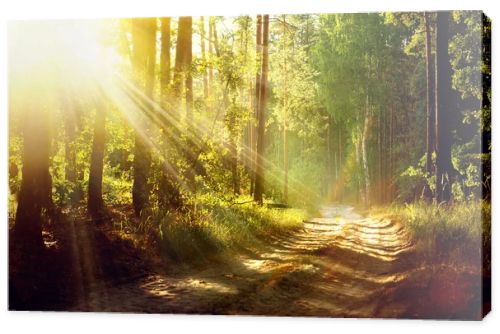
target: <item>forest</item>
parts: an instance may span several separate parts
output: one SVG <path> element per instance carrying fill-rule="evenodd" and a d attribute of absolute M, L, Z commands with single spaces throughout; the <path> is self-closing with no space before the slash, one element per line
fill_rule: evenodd
<path fill-rule="evenodd" d="M 11 21 L 8 26 L 9 170 L 9 309 L 14 310 L 43 310 L 372 317 L 444 318 L 479 319 L 488 312 L 491 274 L 490 253 L 491 115 L 491 28 L 489 19 L 479 11 L 430 12 L 176 17 L 84 20 Z"/>

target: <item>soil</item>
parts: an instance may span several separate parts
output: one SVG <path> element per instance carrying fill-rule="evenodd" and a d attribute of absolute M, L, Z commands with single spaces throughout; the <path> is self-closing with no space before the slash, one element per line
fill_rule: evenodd
<path fill-rule="evenodd" d="M 304 222 L 303 229 L 279 236 L 271 236 L 268 243 L 241 253 L 228 262 L 211 262 L 202 267 L 191 267 L 176 263 L 168 263 L 135 246 L 131 240 L 124 239 L 116 233 L 111 222 L 97 226 L 88 220 L 83 213 L 67 217 L 63 223 L 44 233 L 46 248 L 32 275 L 23 275 L 16 266 L 10 265 L 9 306 L 11 310 L 52 310 L 104 312 L 218 314 L 296 316 L 476 319 L 481 319 L 481 277 L 473 272 L 458 271 L 449 267 L 423 265 L 416 254 L 412 241 L 404 227 L 396 222 L 382 217 L 364 217 L 356 213 L 354 208 L 342 205 L 330 205 L 322 207 L 320 217 Z M 11 264 L 15 264 L 15 249 L 11 248 Z"/>

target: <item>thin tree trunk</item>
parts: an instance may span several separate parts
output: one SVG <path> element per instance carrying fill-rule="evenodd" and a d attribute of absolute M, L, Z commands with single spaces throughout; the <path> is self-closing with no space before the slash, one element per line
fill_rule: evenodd
<path fill-rule="evenodd" d="M 212 25 L 213 17 L 209 17 L 208 27 L 209 27 L 208 48 L 209 57 L 208 74 L 208 93 L 210 97 L 213 93 L 212 91 L 213 79 L 213 73 L 212 58 L 214 53 L 213 46 L 213 27 Z"/>
<path fill-rule="evenodd" d="M 268 85 L 267 81 L 268 71 L 268 55 L 269 25 L 269 15 L 264 15 L 263 20 L 262 54 L 262 71 L 260 83 L 259 115 L 258 120 L 257 154 L 256 161 L 256 174 L 255 187 L 254 200 L 263 205 L 264 180 L 264 162 L 265 140 L 265 114 Z"/>
<path fill-rule="evenodd" d="M 441 11 L 437 13 L 436 40 L 436 121 L 436 194 L 437 202 L 448 202 L 451 198 L 452 171 L 451 156 L 452 137 L 451 128 L 451 123 L 453 119 L 454 107 L 454 98 L 451 87 L 451 79 L 452 73 L 448 48 L 450 36 L 449 30 L 450 18 L 450 12 Z"/>
<path fill-rule="evenodd" d="M 204 99 L 205 103 L 207 103 L 209 96 L 208 85 L 207 68 L 206 63 L 207 65 L 206 52 L 206 43 L 205 38 L 206 40 L 205 31 L 205 21 L 203 16 L 201 16 L 200 19 L 200 24 L 201 46 L 201 53 L 203 68 L 203 85 Z"/>
<path fill-rule="evenodd" d="M 426 143 L 426 171 L 429 176 L 433 174 L 434 170 L 433 165 L 432 156 L 435 150 L 435 124 L 434 126 L 435 118 L 434 110 L 435 104 L 434 71 L 433 67 L 432 52 L 431 48 L 432 48 L 429 13 L 424 12 L 424 20 L 426 36 L 425 42 L 426 48 L 426 65 L 427 87 L 427 121 L 426 128 L 427 132 Z M 424 189 L 424 196 L 427 200 L 432 198 L 432 192 L 428 184 L 426 182 Z"/>
<path fill-rule="evenodd" d="M 255 191 L 256 168 L 257 150 L 256 151 L 257 139 L 257 127 L 259 120 L 260 97 L 261 91 L 260 87 L 261 83 L 261 79 L 262 67 L 261 63 L 262 59 L 262 16 L 257 14 L 256 33 L 256 56 L 255 60 L 257 64 L 259 64 L 257 72 L 256 70 L 255 87 L 255 100 L 254 104 L 255 108 L 254 115 L 255 125 L 252 126 L 253 137 L 252 148 L 252 157 L 251 176 L 251 180 L 250 191 L 253 196 Z"/>
<path fill-rule="evenodd" d="M 368 138 L 372 120 L 372 116 L 367 103 L 363 129 L 362 134 L 361 148 L 362 156 L 363 168 L 364 200 L 364 204 L 367 208 L 370 204 L 371 195 L 370 192 L 371 186 L 370 181 L 369 164 L 368 160 L 367 143 Z"/>
<path fill-rule="evenodd" d="M 288 92 L 287 81 L 288 80 L 287 75 L 288 71 L 287 64 L 287 59 L 286 50 L 287 46 L 286 25 L 286 14 L 283 17 L 283 25 L 284 53 L 284 72 L 285 76 L 284 91 L 284 101 L 283 105 L 284 109 L 283 112 L 284 116 L 283 125 L 283 159 L 284 157 L 283 166 L 284 167 L 283 198 L 284 204 L 288 204 L 288 165 L 289 161 L 288 152 L 288 133 L 287 124 L 287 96 Z"/>
<path fill-rule="evenodd" d="M 162 105 L 168 97 L 168 88 L 170 83 L 171 77 L 171 51 L 170 53 L 171 45 L 170 39 L 171 31 L 171 19 L 168 17 L 161 19 L 161 44 L 160 67 L 160 89 L 161 93 Z"/>
<path fill-rule="evenodd" d="M 173 80 L 173 89 L 175 104 L 176 108 L 175 108 L 174 112 L 180 114 L 180 108 L 182 104 L 182 93 L 185 79 L 185 73 L 186 53 L 185 55 L 186 49 L 187 39 L 191 37 L 189 37 L 187 35 L 188 28 L 186 26 L 187 21 L 185 17 L 180 17 L 178 21 L 177 42 L 176 47 L 175 60 Z"/>
<path fill-rule="evenodd" d="M 185 56 L 185 63 L 184 67 L 185 75 L 186 101 L 186 114 L 188 122 L 191 125 L 193 121 L 193 85 L 191 69 L 192 61 L 192 17 L 186 17 L 186 42 L 185 49 L 186 47 Z"/>
<path fill-rule="evenodd" d="M 87 205 L 88 211 L 94 221 L 98 222 L 102 219 L 104 208 L 104 204 L 102 194 L 102 185 L 105 147 L 105 112 L 106 114 L 105 105 L 106 103 L 101 101 L 96 108 L 92 149 L 89 178 L 88 195 L 88 203 Z"/>

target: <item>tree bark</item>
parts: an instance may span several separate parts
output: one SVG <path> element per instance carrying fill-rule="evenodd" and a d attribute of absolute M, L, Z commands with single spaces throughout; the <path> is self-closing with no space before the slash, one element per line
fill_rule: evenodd
<path fill-rule="evenodd" d="M 262 63 L 261 65 L 262 57 L 262 15 L 257 15 L 256 30 L 256 55 L 255 60 L 257 64 L 259 64 L 258 68 L 256 72 L 255 82 L 254 117 L 253 117 L 255 122 L 252 126 L 252 155 L 250 185 L 250 192 L 253 196 L 255 191 L 256 167 L 256 161 L 257 155 L 256 151 L 257 139 L 257 128 L 259 116 L 260 102 L 260 98 L 261 88 L 260 90 L 261 81 Z"/>
<path fill-rule="evenodd" d="M 256 201 L 261 205 L 263 204 L 264 180 L 264 162 L 265 140 L 265 114 L 268 85 L 267 81 L 269 61 L 268 57 L 269 51 L 268 52 L 269 30 L 269 15 L 264 15 L 263 20 L 262 54 L 262 72 L 260 80 L 260 87 L 259 110 L 258 122 L 257 145 L 256 170 L 255 190 L 254 199 Z"/>
<path fill-rule="evenodd" d="M 286 26 L 286 14 L 283 17 L 283 33 L 282 31 L 284 42 L 284 68 L 283 70 L 285 75 L 284 90 L 284 106 L 283 114 L 284 118 L 283 123 L 283 166 L 284 170 L 283 191 L 283 200 L 284 204 L 288 204 L 288 170 L 289 166 L 288 147 L 288 138 L 287 109 L 288 79 L 287 72 L 288 74 L 286 48 L 288 47 L 287 43 Z"/>
<path fill-rule="evenodd" d="M 204 100 L 206 104 L 207 102 L 209 97 L 208 84 L 207 69 L 206 48 L 206 43 L 205 38 L 206 40 L 205 31 L 205 21 L 203 16 L 201 16 L 200 19 L 200 25 L 201 47 L 201 53 L 203 68 L 203 84 Z"/>
<path fill-rule="evenodd" d="M 102 194 L 102 185 L 105 147 L 105 102 L 101 101 L 96 108 L 92 149 L 90 167 L 88 193 L 88 201 L 87 205 L 88 211 L 94 221 L 98 222 L 102 219 L 104 212 L 104 204 Z"/>
<path fill-rule="evenodd" d="M 165 105 L 165 101 L 168 97 L 167 93 L 171 78 L 171 51 L 170 53 L 171 45 L 170 39 L 171 29 L 171 20 L 168 16 L 164 18 L 161 18 L 161 44 L 160 67 L 160 88 L 161 92 L 162 104 Z"/>
<path fill-rule="evenodd" d="M 208 40 L 208 52 L 209 56 L 208 73 L 208 94 L 210 97 L 212 93 L 213 77 L 213 73 L 212 58 L 214 53 L 213 46 L 213 37 L 214 37 L 212 21 L 213 21 L 213 17 L 209 17 L 208 20 L 209 35 Z M 209 109 L 211 109 L 210 106 Z"/>
<path fill-rule="evenodd" d="M 156 19 L 138 19 L 134 24 L 133 38 L 134 46 L 134 68 L 137 74 L 144 71 L 146 79 L 144 84 L 145 94 L 150 100 L 153 100 L 154 80 L 154 74 L 156 54 Z M 136 131 L 135 137 L 134 160 L 133 167 L 134 173 L 134 177 L 132 193 L 133 205 L 136 216 L 140 216 L 142 212 L 149 200 L 150 187 L 148 183 L 148 179 L 151 165 L 151 152 L 146 138 L 148 130 L 147 124 L 144 121 L 139 124 L 140 129 Z"/>
<path fill-rule="evenodd" d="M 15 219 L 15 223 L 12 242 L 23 250 L 23 254 L 31 258 L 35 258 L 43 248 L 42 229 L 42 218 L 43 210 L 47 208 L 47 201 L 51 196 L 51 189 L 50 184 L 47 184 L 50 178 L 49 169 L 50 140 L 49 137 L 49 124 L 47 112 L 42 110 L 35 112 L 37 109 L 34 103 L 27 101 L 28 104 L 24 121 L 23 136 L 23 157 L 22 178 Z"/>
<path fill-rule="evenodd" d="M 435 151 L 435 114 L 434 110 L 435 106 L 435 93 L 434 82 L 435 82 L 433 65 L 432 52 L 431 48 L 432 48 L 429 13 L 423 12 L 426 38 L 425 37 L 426 52 L 426 68 L 427 90 L 426 98 L 427 102 L 427 118 L 426 129 L 427 133 L 426 140 L 426 171 L 429 176 L 432 175 L 434 170 L 433 165 L 432 156 Z M 424 198 L 428 199 L 432 199 L 432 192 L 426 181 L 424 189 Z"/>
<path fill-rule="evenodd" d="M 370 204 L 371 198 L 371 191 L 370 193 L 371 188 L 369 167 L 368 156 L 367 142 L 372 121 L 372 116 L 367 102 L 366 113 L 363 127 L 361 145 L 361 155 L 363 166 L 363 180 L 364 190 L 363 188 L 364 194 L 364 204 L 367 208 Z"/>
<path fill-rule="evenodd" d="M 452 72 L 448 50 L 450 35 L 449 29 L 450 19 L 450 12 L 441 11 L 437 13 L 436 38 L 436 119 L 435 123 L 436 129 L 436 198 L 438 203 L 450 201 L 451 197 L 452 174 L 453 170 L 451 160 L 451 154 L 452 138 L 451 125 L 455 111 L 454 98 L 451 86 L 451 80 Z"/>
<path fill-rule="evenodd" d="M 186 17 L 185 20 L 186 31 L 186 35 L 185 56 L 186 54 L 184 69 L 185 73 L 186 101 L 186 114 L 189 124 L 191 125 L 193 121 L 193 83 L 191 70 L 192 60 L 192 17 Z"/>

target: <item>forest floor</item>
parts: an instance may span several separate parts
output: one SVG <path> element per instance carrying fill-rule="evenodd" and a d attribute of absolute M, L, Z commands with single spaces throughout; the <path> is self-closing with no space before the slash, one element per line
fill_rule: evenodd
<path fill-rule="evenodd" d="M 30 309 L 82 311 L 168 313 L 221 314 L 300 316 L 442 318 L 479 318 L 478 309 L 480 282 L 477 274 L 454 270 L 442 265 L 426 266 L 416 256 L 411 238 L 403 225 L 383 217 L 363 217 L 351 207 L 342 205 L 329 205 L 321 208 L 319 217 L 308 220 L 301 229 L 271 238 L 267 243 L 237 254 L 229 261 L 210 262 L 204 267 L 192 267 L 176 263 L 164 263 L 140 250 L 114 232 L 109 223 L 97 226 L 82 218 L 69 221 L 69 230 L 62 235 L 44 235 L 48 247 L 66 249 L 66 269 L 51 268 L 50 262 L 39 270 L 54 273 L 44 278 L 52 288 L 41 288 L 38 298 L 43 300 L 41 305 L 31 305 Z M 20 309 L 27 296 L 11 282 L 11 309 Z M 59 298 L 51 291 L 57 286 Z"/>

